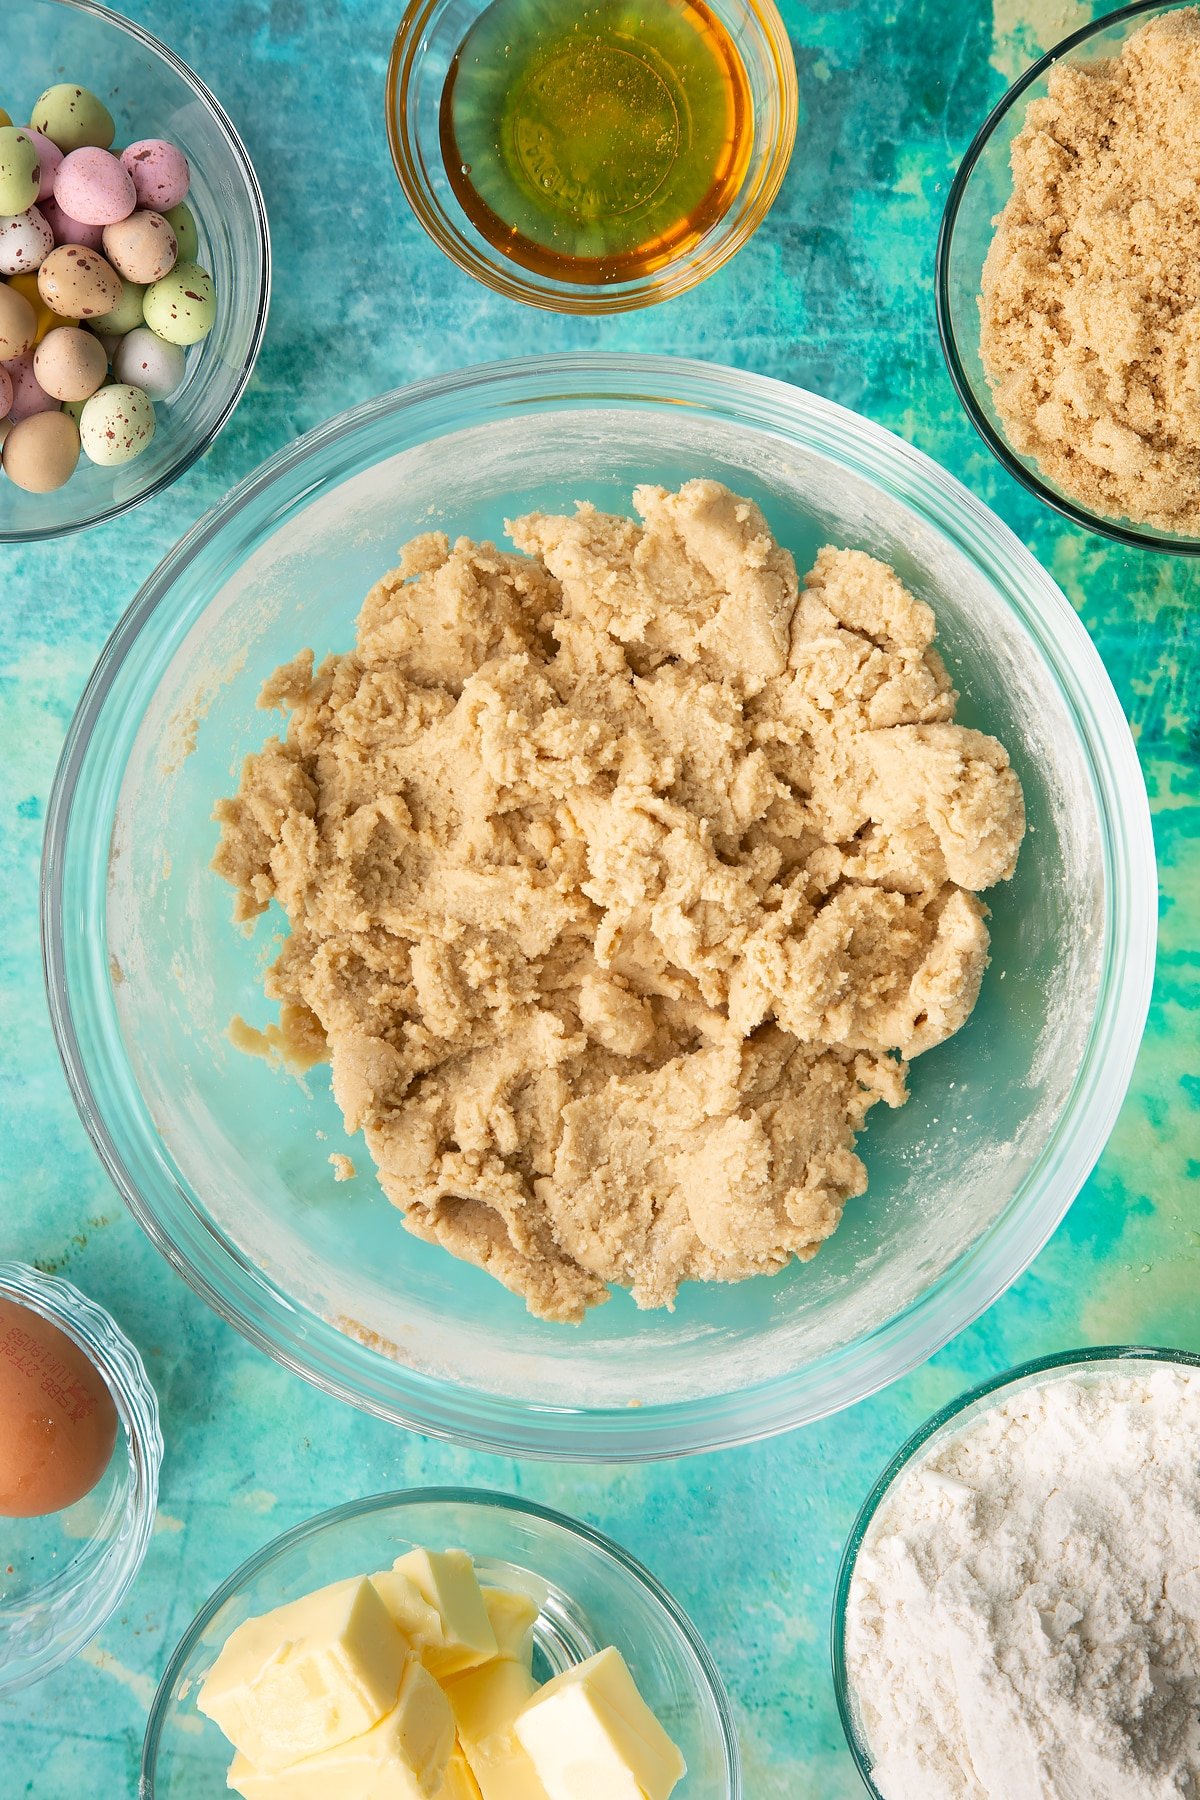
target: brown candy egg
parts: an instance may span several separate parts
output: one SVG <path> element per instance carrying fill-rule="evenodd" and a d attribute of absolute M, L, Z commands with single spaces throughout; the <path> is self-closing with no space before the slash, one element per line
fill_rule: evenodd
<path fill-rule="evenodd" d="M 104 346 L 92 333 L 77 327 L 63 326 L 50 332 L 34 352 L 34 373 L 44 391 L 59 401 L 85 400 L 102 385 L 107 371 L 108 361 Z"/>
<path fill-rule="evenodd" d="M 36 334 L 37 323 L 36 312 L 26 297 L 4 282 L 0 282 L 0 361 L 5 361 L 22 354 L 32 347 Z"/>
<path fill-rule="evenodd" d="M 98 1370 L 74 1340 L 39 1313 L 7 1299 L 0 1299 L 0 1517 L 30 1517 L 51 1513 L 73 1504 L 98 1484 L 111 1459 L 119 1426 L 113 1396 Z M 71 426 L 62 414 L 41 414 L 14 427 L 5 445 L 5 459 L 23 427 L 37 423 Z"/>
<path fill-rule="evenodd" d="M 109 263 L 97 253 L 79 245 L 64 244 L 50 253 L 38 270 L 38 289 L 45 304 L 60 315 L 78 320 L 106 314 L 117 304 L 122 292 L 121 280 Z"/>
<path fill-rule="evenodd" d="M 103 246 L 106 257 L 119 274 L 131 282 L 144 286 L 163 278 L 175 265 L 178 253 L 176 236 L 166 218 L 154 211 L 135 212 L 120 222 L 106 226 L 103 235 Z"/>

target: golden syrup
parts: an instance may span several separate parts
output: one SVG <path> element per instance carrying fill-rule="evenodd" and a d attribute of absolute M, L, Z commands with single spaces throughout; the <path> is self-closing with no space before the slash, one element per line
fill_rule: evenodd
<path fill-rule="evenodd" d="M 485 238 L 514 263 L 559 280 L 591 285 L 644 278 L 690 249 L 728 210 L 743 183 L 750 156 L 753 126 L 751 91 L 742 58 L 728 32 L 704 0 L 492 0 L 471 28 L 451 63 L 441 98 L 440 137 L 447 174 L 462 207 Z"/>

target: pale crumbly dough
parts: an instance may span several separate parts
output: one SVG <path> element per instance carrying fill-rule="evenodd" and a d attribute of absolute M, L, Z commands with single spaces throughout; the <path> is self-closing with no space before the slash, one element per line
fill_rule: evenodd
<path fill-rule="evenodd" d="M 545 1318 L 577 1320 L 620 1282 L 644 1308 L 670 1304 L 684 1279 L 737 1280 L 813 1256 L 867 1180 L 853 1142 L 873 1104 L 904 1102 L 906 1059 L 954 1033 L 973 1009 L 988 956 L 981 890 L 1011 875 L 1024 826 L 1021 787 L 997 741 L 953 723 L 956 696 L 933 645 L 935 618 L 885 566 L 856 551 L 823 549 L 803 588 L 756 506 L 711 481 L 690 481 L 676 494 L 645 486 L 633 496 L 644 525 L 581 505 L 574 517 L 526 516 L 507 527 L 522 556 L 433 533 L 415 540 L 363 603 L 354 650 L 317 668 L 306 651 L 268 680 L 260 703 L 289 710 L 288 734 L 247 759 L 238 795 L 217 805 L 223 834 L 214 865 L 236 888 L 239 920 L 280 902 L 292 930 L 266 984 L 303 1063 L 323 1038 L 348 1131 L 363 1131 L 383 1187 L 412 1231 L 491 1271 Z"/>
<path fill-rule="evenodd" d="M 1049 74 L 1047 98 L 1033 101 L 1011 151 L 1014 190 L 999 219 L 983 272 L 981 355 L 1001 419 L 1016 450 L 1032 457 L 1051 480 L 1090 510 L 1176 533 L 1200 533 L 1200 71 L 1200 9 L 1192 7 L 1153 19 L 1130 37 L 1117 58 L 1088 67 L 1066 62 Z"/>

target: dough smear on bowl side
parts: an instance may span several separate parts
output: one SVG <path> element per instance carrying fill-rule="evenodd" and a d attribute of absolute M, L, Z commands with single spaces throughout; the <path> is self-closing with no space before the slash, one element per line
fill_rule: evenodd
<path fill-rule="evenodd" d="M 907 1059 L 949 1037 L 972 1012 L 988 957 L 983 890 L 1012 874 L 1025 823 L 1021 787 L 999 742 L 952 722 L 957 697 L 933 645 L 935 618 L 885 565 L 855 550 L 822 549 L 803 586 L 754 503 L 698 479 L 673 494 L 647 485 L 633 495 L 642 523 L 580 505 L 574 517 L 528 516 L 506 526 L 519 554 L 433 533 L 414 539 L 363 603 L 354 650 L 315 666 L 307 650 L 268 679 L 259 704 L 288 711 L 288 733 L 247 758 L 237 796 L 217 803 L 222 838 L 213 865 L 236 889 L 235 918 L 247 921 L 278 900 L 292 928 L 265 988 L 281 1005 L 280 1040 L 303 1062 L 326 1053 L 348 1132 L 363 1131 L 383 1187 L 413 1232 L 490 1271 L 544 1318 L 576 1322 L 620 1282 L 642 1307 L 670 1306 L 683 1280 L 741 1280 L 813 1256 L 867 1180 L 853 1143 L 872 1105 L 904 1103 Z"/>

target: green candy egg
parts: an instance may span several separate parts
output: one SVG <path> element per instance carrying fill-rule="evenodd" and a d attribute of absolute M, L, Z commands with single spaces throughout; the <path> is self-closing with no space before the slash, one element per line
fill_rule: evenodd
<path fill-rule="evenodd" d="M 144 299 L 148 290 L 143 286 L 131 282 L 121 277 L 121 294 L 115 306 L 106 313 L 89 319 L 87 323 L 98 336 L 123 336 L 143 323 L 143 313 Z"/>
<path fill-rule="evenodd" d="M 201 341 L 211 330 L 216 318 L 216 300 L 211 277 L 196 262 L 178 262 L 171 272 L 146 290 L 143 306 L 145 323 L 160 337 L 170 343 L 185 346 Z"/>
<path fill-rule="evenodd" d="M 36 146 L 21 130 L 6 123 L 0 127 L 0 215 L 15 215 L 25 212 L 36 201 L 40 183 L 40 160 Z"/>
<path fill-rule="evenodd" d="M 92 146 L 107 149 L 113 142 L 115 131 L 113 118 L 101 100 L 88 90 L 74 83 L 61 83 L 48 88 L 35 103 L 30 120 L 32 126 L 43 133 L 65 153 L 84 147 Z"/>
<path fill-rule="evenodd" d="M 194 215 L 184 201 L 163 215 L 172 228 L 177 241 L 177 261 L 194 262 L 198 255 L 199 247 L 198 232 Z"/>
<path fill-rule="evenodd" d="M 141 389 L 127 384 L 113 384 L 101 388 L 85 402 L 79 424 L 82 448 L 90 460 L 103 466 L 116 466 L 132 461 L 144 452 L 154 435 L 156 421 L 153 404 Z"/>

